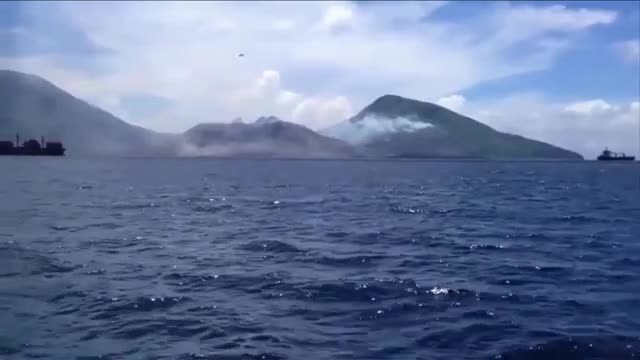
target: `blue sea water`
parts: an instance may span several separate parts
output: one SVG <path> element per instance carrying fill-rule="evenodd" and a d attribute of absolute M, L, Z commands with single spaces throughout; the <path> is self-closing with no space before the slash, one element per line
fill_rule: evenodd
<path fill-rule="evenodd" d="M 640 167 L 638 163 L 555 162 L 334 161 L 2 158 L 0 181 L 0 359 L 348 359 L 640 359 Z"/>

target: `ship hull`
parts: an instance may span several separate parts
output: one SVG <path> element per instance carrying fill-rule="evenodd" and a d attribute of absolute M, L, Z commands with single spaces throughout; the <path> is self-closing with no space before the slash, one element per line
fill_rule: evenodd
<path fill-rule="evenodd" d="M 635 160 L 635 157 L 633 156 L 615 157 L 605 157 L 599 156 L 597 159 L 597 160 L 602 161 L 631 161 Z"/>
<path fill-rule="evenodd" d="M 50 152 L 44 151 L 34 152 L 16 151 L 12 151 L 6 152 L 0 151 L 0 156 L 64 156 L 66 152 L 62 151 Z"/>
<path fill-rule="evenodd" d="M 61 142 L 45 142 L 43 136 L 40 141 L 32 139 L 24 142 L 22 146 L 16 145 L 11 141 L 0 140 L 0 156 L 65 156 L 66 149 Z M 15 144 L 20 144 L 20 140 L 19 135 L 16 135 L 16 140 Z"/>

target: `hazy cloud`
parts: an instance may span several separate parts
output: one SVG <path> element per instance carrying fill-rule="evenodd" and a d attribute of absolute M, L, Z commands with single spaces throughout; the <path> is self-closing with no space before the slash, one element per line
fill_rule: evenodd
<path fill-rule="evenodd" d="M 464 96 L 458 94 L 454 94 L 446 97 L 441 98 L 437 100 L 437 104 L 448 108 L 452 110 L 456 111 L 460 110 L 463 106 L 465 104 L 466 100 Z"/>
<path fill-rule="evenodd" d="M 568 103 L 557 103 L 538 94 L 522 94 L 499 100 L 483 102 L 468 102 L 463 113 L 488 124 L 499 130 L 519 134 L 555 144 L 578 152 L 589 158 L 594 158 L 606 146 L 619 151 L 638 155 L 640 122 L 640 107 L 638 101 L 611 103 L 601 99 L 579 101 Z"/>
<path fill-rule="evenodd" d="M 282 20 L 278 20 L 273 23 L 273 27 L 275 30 L 282 31 L 288 31 L 294 29 L 295 25 L 294 21 L 293 21 L 289 19 L 280 19 Z"/>
<path fill-rule="evenodd" d="M 353 19 L 354 15 L 353 5 L 344 3 L 342 4 L 331 5 L 329 8 L 327 8 L 319 24 L 319 29 L 329 32 L 339 30 L 348 26 L 349 22 Z"/>
<path fill-rule="evenodd" d="M 605 113 L 614 109 L 614 106 L 602 99 L 595 99 L 593 100 L 589 100 L 572 103 L 566 106 L 564 110 L 571 112 L 583 115 L 588 115 L 598 113 Z"/>
<path fill-rule="evenodd" d="M 624 60 L 634 64 L 640 64 L 640 39 L 633 39 L 631 40 L 621 41 L 614 44 L 614 48 L 617 50 Z"/>
<path fill-rule="evenodd" d="M 404 132 L 413 132 L 434 126 L 426 122 L 422 122 L 410 117 L 401 117 L 391 118 L 374 115 L 369 115 L 355 122 L 344 121 L 325 130 L 324 133 L 355 145 L 364 144 L 378 138 L 395 133 Z"/>

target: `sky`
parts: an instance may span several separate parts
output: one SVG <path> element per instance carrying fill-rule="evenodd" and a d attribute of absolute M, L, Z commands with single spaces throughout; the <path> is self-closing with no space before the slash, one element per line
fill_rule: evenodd
<path fill-rule="evenodd" d="M 273 115 L 317 130 L 326 128 L 352 116 L 381 95 L 392 94 L 437 103 L 501 130 L 539 139 L 595 157 L 605 146 L 640 156 L 640 1 L 496 2 L 306 1 L 262 2 L 132 2 L 64 2 L 0 2 L 0 7 L 0 69 L 11 69 L 39 75 L 67 91 L 131 123 L 159 131 L 180 132 L 202 122 L 229 122 L 238 117 L 250 122 L 263 115 Z"/>

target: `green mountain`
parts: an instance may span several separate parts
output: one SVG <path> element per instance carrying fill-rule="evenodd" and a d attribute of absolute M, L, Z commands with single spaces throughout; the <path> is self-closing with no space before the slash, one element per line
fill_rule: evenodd
<path fill-rule="evenodd" d="M 362 147 L 369 153 L 381 156 L 431 158 L 473 158 L 496 159 L 582 159 L 582 155 L 550 144 L 516 135 L 500 132 L 482 123 L 438 105 L 393 95 L 386 95 L 377 99 L 352 118 L 325 131 L 325 134 L 336 137 Z"/>

